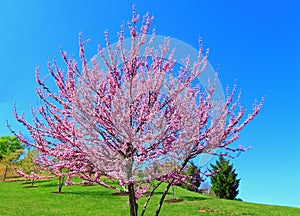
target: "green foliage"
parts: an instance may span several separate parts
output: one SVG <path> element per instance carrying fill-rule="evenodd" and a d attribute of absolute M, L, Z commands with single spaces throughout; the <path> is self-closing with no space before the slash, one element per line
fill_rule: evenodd
<path fill-rule="evenodd" d="M 188 182 L 195 186 L 193 187 L 190 185 L 185 185 L 187 184 L 182 185 L 182 187 L 191 191 L 198 191 L 196 190 L 200 187 L 201 181 L 200 175 L 200 171 L 195 164 L 192 162 L 191 162 L 187 169 L 186 173 L 185 173 L 189 178 L 188 177 L 187 182 Z"/>
<path fill-rule="evenodd" d="M 20 167 L 23 171 L 24 173 L 29 175 L 30 174 L 33 172 L 35 173 L 39 173 L 41 170 L 41 168 L 36 164 L 35 163 L 35 159 L 38 155 L 38 152 L 35 150 L 28 150 L 28 151 L 25 157 L 20 162 L 18 167 Z"/>
<path fill-rule="evenodd" d="M 23 149 L 23 146 L 21 142 L 14 136 L 3 136 L 1 137 L 0 138 L 0 161 L 1 161 L 5 158 L 10 156 L 11 157 L 11 154 L 16 153 L 18 150 L 18 153 L 22 153 L 19 150 Z M 20 156 L 20 154 L 18 154 L 19 157 L 16 158 L 17 155 L 15 155 L 12 159 L 15 160 L 19 159 Z"/>
<path fill-rule="evenodd" d="M 220 156 L 219 160 L 216 163 L 216 165 L 211 164 L 212 170 L 209 171 L 211 171 L 218 172 L 212 176 L 211 177 L 211 182 L 212 186 L 211 188 L 216 196 L 220 198 L 223 198 L 233 200 L 238 194 L 239 193 L 238 188 L 240 180 L 241 179 L 237 179 L 237 174 L 236 174 L 232 164 L 230 164 L 230 161 L 225 159 L 224 157 Z"/>
<path fill-rule="evenodd" d="M 40 165 L 37 163 L 35 161 L 38 156 L 38 151 L 36 150 L 31 150 L 29 149 L 26 154 L 25 157 L 16 164 L 15 167 L 17 170 L 21 170 L 22 172 L 28 176 L 22 176 L 26 178 L 26 183 L 29 181 L 31 181 L 32 187 L 33 185 L 35 180 L 38 175 L 41 174 L 42 169 Z M 34 173 L 36 174 L 36 176 L 31 174 Z"/>
<path fill-rule="evenodd" d="M 3 173 L 1 177 L 3 182 L 4 181 L 5 181 L 10 170 L 11 172 L 12 170 L 12 165 L 16 164 L 19 160 L 21 156 L 24 152 L 24 147 L 22 143 L 14 136 L 3 136 L 1 137 L 0 138 L 0 164 L 4 166 L 5 167 Z"/>

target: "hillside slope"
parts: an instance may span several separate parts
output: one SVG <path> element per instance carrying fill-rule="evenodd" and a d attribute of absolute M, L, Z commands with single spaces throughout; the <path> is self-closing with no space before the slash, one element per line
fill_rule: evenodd
<path fill-rule="evenodd" d="M 55 179 L 36 183 L 36 188 L 26 188 L 22 182 L 0 182 L 0 215 L 4 216 L 23 215 L 65 215 L 63 216 L 88 215 L 90 216 L 95 215 L 129 215 L 129 209 L 126 196 L 117 196 L 112 194 L 114 192 L 99 186 L 84 186 L 78 185 L 63 188 L 63 194 L 52 193 L 58 190 Z M 265 216 L 300 216 L 300 209 L 287 207 L 264 205 L 235 201 L 223 200 L 206 196 L 177 187 L 176 194 L 178 199 L 183 199 L 183 202 L 173 203 L 165 203 L 162 208 L 161 215 L 182 216 L 222 215 Z M 164 188 L 158 191 L 149 204 L 146 215 L 153 215 L 157 206 L 159 198 Z M 139 199 L 139 208 L 142 209 L 145 198 Z M 166 199 L 171 199 L 170 193 Z"/>

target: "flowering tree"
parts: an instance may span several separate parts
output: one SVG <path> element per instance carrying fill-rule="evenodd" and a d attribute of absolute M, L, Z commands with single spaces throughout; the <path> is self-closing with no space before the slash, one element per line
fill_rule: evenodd
<path fill-rule="evenodd" d="M 26 121 L 24 114 L 19 115 L 15 106 L 14 113 L 17 120 L 26 127 L 31 136 L 32 140 L 26 138 L 26 135 L 15 131 L 8 125 L 11 130 L 21 142 L 28 144 L 38 151 L 38 156 L 35 161 L 42 168 L 58 177 L 58 192 L 61 192 L 63 184 L 69 185 L 73 184 L 70 179 L 74 176 L 81 177 L 84 181 L 94 182 L 107 187 L 112 187 L 100 180 L 102 173 L 94 168 L 93 164 L 91 164 L 81 149 L 77 144 L 74 133 L 75 124 L 71 116 L 72 108 L 72 100 L 71 95 L 77 75 L 72 70 L 76 63 L 70 59 L 68 60 L 65 52 L 61 52 L 63 58 L 69 66 L 66 80 L 63 72 L 57 65 L 55 60 L 48 63 L 48 69 L 51 75 L 54 79 L 59 90 L 58 93 L 54 93 L 39 76 L 39 66 L 36 70 L 36 79 L 38 86 L 36 90 L 42 105 L 32 109 L 32 122 Z"/>
<path fill-rule="evenodd" d="M 77 138 L 80 146 L 95 166 L 101 168 L 112 178 L 118 179 L 120 183 L 128 186 L 131 215 L 137 215 L 138 209 L 136 198 L 149 188 L 146 183 L 153 179 L 165 179 L 169 182 L 156 213 L 159 213 L 162 203 L 169 189 L 191 159 L 203 152 L 210 152 L 214 148 L 224 148 L 227 152 L 244 151 L 242 147 L 235 149 L 228 146 L 237 139 L 240 131 L 260 111 L 260 105 L 255 105 L 253 113 L 247 118 L 241 121 L 245 111 L 239 103 L 240 95 L 235 103 L 233 101 L 235 90 L 227 96 L 227 100 L 216 102 L 212 100 L 214 89 L 214 83 L 210 84 L 207 92 L 193 82 L 204 72 L 207 62 L 207 54 L 203 56 L 203 48 L 199 50 L 198 61 L 191 63 L 187 57 L 184 65 L 176 71 L 176 63 L 173 57 L 175 51 L 170 51 L 168 40 L 159 47 L 152 47 L 151 43 L 155 36 L 150 39 L 147 45 L 147 35 L 152 18 L 147 15 L 143 18 L 141 29 L 137 32 L 137 22 L 139 18 L 134 11 L 132 21 L 129 25 L 131 44 L 129 51 L 123 47 L 124 36 L 124 27 L 118 35 L 118 45 L 115 50 L 111 49 L 107 33 L 106 35 L 108 58 L 103 54 L 103 50 L 99 49 L 99 54 L 107 68 L 107 72 L 102 71 L 96 59 L 92 59 L 92 66 L 88 66 L 84 53 L 84 43 L 80 43 L 80 54 L 82 65 L 82 74 L 80 74 L 73 98 L 74 105 L 73 116 L 78 125 L 76 129 Z M 137 180 L 136 172 L 155 163 L 162 167 L 167 163 L 177 165 L 170 168 L 165 167 L 165 172 L 155 176 L 150 175 L 142 182 Z"/>
<path fill-rule="evenodd" d="M 183 188 L 185 188 L 192 191 L 198 191 L 199 188 L 202 180 L 200 174 L 200 169 L 195 165 L 193 161 L 187 166 L 187 168 L 186 173 L 188 177 L 187 181 L 191 184 L 189 185 L 183 185 L 182 184 Z"/>
<path fill-rule="evenodd" d="M 54 66 L 49 66 L 50 73 L 54 79 L 58 88 L 57 94 L 51 91 L 37 75 L 37 80 L 40 87 L 37 91 L 43 102 L 41 106 L 33 110 L 34 124 L 29 124 L 23 116 L 16 114 L 17 120 L 27 127 L 35 141 L 35 147 L 54 163 L 50 167 L 55 170 L 68 169 L 68 176 L 78 175 L 85 179 L 90 178 L 102 185 L 110 187 L 99 179 L 101 175 L 114 179 L 127 188 L 131 215 L 138 215 L 138 208 L 137 199 L 149 190 L 151 180 L 160 180 L 159 184 L 153 185 L 141 214 L 144 214 L 148 202 L 155 190 L 163 181 L 167 183 L 166 189 L 162 195 L 156 214 L 158 215 L 166 195 L 171 186 L 181 182 L 185 183 L 184 172 L 189 161 L 201 153 L 209 153 L 216 154 L 214 149 L 223 149 L 222 155 L 232 156 L 246 149 L 242 147 L 235 148 L 228 146 L 238 138 L 239 133 L 248 122 L 259 112 L 261 104 L 255 103 L 253 113 L 243 119 L 245 110 L 240 104 L 240 94 L 234 102 L 235 94 L 235 87 L 232 92 L 228 90 L 226 101 L 216 101 L 212 99 L 215 91 L 215 81 L 211 82 L 205 90 L 200 83 L 196 82 L 206 68 L 208 52 L 204 53 L 201 45 L 197 61 L 191 62 L 188 56 L 179 68 L 174 59 L 176 50 L 171 50 L 168 38 L 157 47 L 152 44 L 155 39 L 154 30 L 151 37 L 147 36 L 150 30 L 152 19 L 147 13 L 143 18 L 140 30 L 136 27 L 139 19 L 134 8 L 132 21 L 128 23 L 131 45 L 128 50 L 125 46 L 125 26 L 120 29 L 116 48 L 111 46 L 107 32 L 105 33 L 106 43 L 106 50 L 98 48 L 98 54 L 89 64 L 85 56 L 85 45 L 80 36 L 80 55 L 81 65 L 80 69 L 75 59 L 68 59 L 66 53 L 62 51 L 62 56 L 67 66 L 66 74 L 54 62 Z M 91 173 L 88 167 L 92 167 L 93 172 L 90 176 L 85 173 Z M 99 64 L 99 56 L 104 65 Z M 158 166 L 161 172 L 155 172 Z M 25 142 L 20 134 L 20 139 Z"/>
<path fill-rule="evenodd" d="M 72 177 L 76 176 L 82 179 L 84 184 L 87 181 L 96 183 L 108 187 L 113 187 L 100 180 L 101 172 L 95 169 L 93 165 L 89 161 L 78 145 L 74 137 L 74 122 L 71 117 L 72 106 L 70 97 L 71 89 L 70 85 L 75 81 L 75 76 L 70 70 L 65 81 L 63 73 L 58 67 L 54 60 L 52 64 L 48 62 L 48 68 L 52 77 L 54 78 L 59 89 L 58 94 L 53 93 L 46 85 L 44 81 L 39 78 L 39 68 L 36 69 L 36 79 L 38 84 L 37 93 L 42 102 L 40 106 L 36 108 L 32 108 L 33 124 L 25 120 L 24 114 L 18 115 L 16 107 L 14 113 L 17 120 L 18 121 L 25 126 L 33 139 L 31 140 L 27 139 L 22 133 L 14 131 L 8 124 L 8 126 L 21 142 L 28 144 L 38 151 L 38 155 L 35 159 L 34 162 L 43 169 L 58 177 L 58 192 L 61 192 L 63 184 L 69 185 L 73 184 Z M 62 51 L 62 55 L 67 64 L 71 64 L 71 60 L 67 60 L 66 53 Z"/>
<path fill-rule="evenodd" d="M 35 181 L 36 180 L 41 178 L 42 177 L 38 175 L 41 173 L 41 169 L 36 162 L 36 160 L 38 153 L 37 151 L 32 151 L 34 150 L 27 149 L 27 153 L 25 154 L 23 159 L 19 161 L 20 162 L 16 165 L 14 167 L 15 172 L 21 176 L 21 177 L 25 178 L 26 182 L 26 183 L 31 182 L 31 185 L 32 187 Z"/>

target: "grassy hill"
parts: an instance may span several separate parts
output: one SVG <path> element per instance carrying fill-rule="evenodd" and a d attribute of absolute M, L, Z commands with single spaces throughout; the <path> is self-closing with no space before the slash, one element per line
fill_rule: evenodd
<path fill-rule="evenodd" d="M 90 216 L 95 215 L 115 216 L 122 215 L 129 215 L 129 209 L 126 196 L 119 196 L 113 195 L 114 191 L 109 190 L 99 186 L 84 186 L 78 185 L 63 188 L 63 194 L 52 193 L 57 190 L 56 180 L 48 180 L 36 183 L 36 188 L 23 188 L 26 186 L 20 182 L 0 182 L 0 215 L 5 216 L 24 215 L 28 216 L 33 215 L 73 215 L 86 215 Z M 176 190 L 177 198 L 183 199 L 183 202 L 175 203 L 164 203 L 161 213 L 162 216 L 191 216 L 196 215 L 200 216 L 211 215 L 239 215 L 248 216 L 252 215 L 267 216 L 274 216 L 278 215 L 287 216 L 300 215 L 300 209 L 287 207 L 264 205 L 235 201 L 223 200 L 206 196 L 196 193 L 188 191 L 178 187 Z M 163 189 L 160 190 L 153 198 L 148 207 L 146 215 L 154 215 L 158 203 L 159 197 Z M 141 198 L 139 201 L 141 209 L 146 198 Z M 171 199 L 170 193 L 166 199 Z"/>

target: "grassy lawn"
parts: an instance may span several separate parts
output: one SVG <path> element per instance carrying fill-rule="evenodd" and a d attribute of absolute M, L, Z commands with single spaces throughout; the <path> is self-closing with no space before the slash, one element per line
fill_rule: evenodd
<path fill-rule="evenodd" d="M 23 216 L 36 215 L 70 215 L 74 216 L 79 215 L 117 215 L 129 215 L 129 208 L 127 204 L 127 197 L 113 195 L 114 191 L 109 190 L 99 186 L 83 186 L 79 185 L 67 187 L 63 187 L 63 194 L 52 193 L 57 190 L 56 180 L 48 180 L 35 183 L 36 188 L 24 188 L 25 185 L 20 182 L 0 182 L 0 215 L 3 216 L 25 215 Z M 274 216 L 278 215 L 287 216 L 300 215 L 300 209 L 294 208 L 275 206 L 263 205 L 234 201 L 222 200 L 215 198 L 204 196 L 200 194 L 191 192 L 178 187 L 176 190 L 178 198 L 184 199 L 184 202 L 174 203 L 165 203 L 162 208 L 161 215 L 181 216 L 188 215 L 245 215 Z M 148 207 L 146 215 L 154 215 L 160 195 L 163 189 L 162 187 L 153 198 Z M 144 197 L 139 200 L 139 208 L 142 209 L 145 199 Z M 171 198 L 170 193 L 167 199 Z"/>

